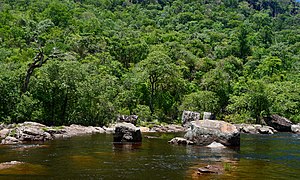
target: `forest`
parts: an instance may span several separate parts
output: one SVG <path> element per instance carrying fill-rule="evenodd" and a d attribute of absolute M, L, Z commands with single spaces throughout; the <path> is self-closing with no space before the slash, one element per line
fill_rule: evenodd
<path fill-rule="evenodd" d="M 206 111 L 215 113 L 218 119 L 234 123 L 260 123 L 263 118 L 273 114 L 280 114 L 295 123 L 300 121 L 300 4 L 295 0 L 38 0 L 0 0 L 0 122 L 17 123 L 27 121 L 33 121 L 49 125 L 67 125 L 75 123 L 85 125 L 105 125 L 115 120 L 118 115 L 138 114 L 140 123 L 146 122 L 173 123 L 180 122 L 182 111 L 186 110 L 202 112 Z"/>

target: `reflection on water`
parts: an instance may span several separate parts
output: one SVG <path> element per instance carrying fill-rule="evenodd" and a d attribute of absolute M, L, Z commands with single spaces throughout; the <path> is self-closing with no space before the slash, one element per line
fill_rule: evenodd
<path fill-rule="evenodd" d="M 112 135 L 108 135 L 102 134 L 50 141 L 42 145 L 27 144 L 23 145 L 5 146 L 0 146 L 0 162 L 20 161 L 24 163 L 4 169 L 0 169 L 0 179 L 14 178 L 39 179 L 50 177 L 56 179 L 167 179 L 300 179 L 300 136 L 286 133 L 272 135 L 241 135 L 241 149 L 217 148 L 211 148 L 195 146 L 185 146 L 171 145 L 166 142 L 176 135 L 174 134 L 163 135 L 157 134 L 159 138 L 143 139 L 143 143 L 139 144 L 120 144 L 112 142 Z M 195 173 L 199 167 L 210 165 L 224 166 L 224 172 L 219 175 L 209 174 L 211 175 L 200 176 Z"/>

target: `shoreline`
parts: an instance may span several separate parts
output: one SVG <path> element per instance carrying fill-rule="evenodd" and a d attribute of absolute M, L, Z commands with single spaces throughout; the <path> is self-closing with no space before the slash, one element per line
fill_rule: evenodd
<path fill-rule="evenodd" d="M 23 122 L 25 123 L 13 124 L 7 124 L 9 125 L 1 124 L 0 127 L 0 138 L 2 139 L 1 144 L 21 144 L 24 142 L 42 142 L 51 140 L 56 139 L 65 138 L 69 138 L 75 136 L 94 134 L 110 134 L 114 133 L 115 124 L 113 124 L 108 127 L 105 126 L 101 127 L 89 126 L 85 126 L 74 124 L 67 126 L 47 126 L 39 123 L 33 122 Z M 186 132 L 189 128 L 176 124 L 169 124 L 165 125 L 153 125 L 150 129 L 150 127 L 137 126 L 142 133 L 175 133 Z M 252 124 L 247 124 L 243 123 L 241 124 L 234 124 L 234 125 L 240 133 L 249 134 L 273 134 L 279 132 L 272 127 L 264 125 Z"/>

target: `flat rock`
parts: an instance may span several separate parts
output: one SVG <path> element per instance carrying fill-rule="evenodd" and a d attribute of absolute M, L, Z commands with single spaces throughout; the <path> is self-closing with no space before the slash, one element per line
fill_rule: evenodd
<path fill-rule="evenodd" d="M 256 124 L 238 124 L 234 125 L 236 126 L 238 130 L 242 133 L 251 134 L 273 134 L 277 132 L 274 128 L 269 126 Z"/>
<path fill-rule="evenodd" d="M 199 175 L 206 174 L 223 174 L 224 172 L 224 167 L 223 167 L 220 165 L 207 165 L 207 166 L 199 168 L 198 169 L 198 173 Z"/>
<path fill-rule="evenodd" d="M 139 127 L 141 132 L 149 132 L 150 130 L 150 128 L 146 127 Z"/>
<path fill-rule="evenodd" d="M 191 145 L 195 143 L 184 138 L 178 137 L 176 137 L 174 138 L 169 141 L 168 142 L 168 143 L 175 144 L 176 144 Z"/>

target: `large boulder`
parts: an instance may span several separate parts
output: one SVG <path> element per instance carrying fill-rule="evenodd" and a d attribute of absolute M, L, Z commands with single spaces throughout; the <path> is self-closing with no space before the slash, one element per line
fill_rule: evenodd
<path fill-rule="evenodd" d="M 205 146 L 210 144 L 214 142 L 214 141 L 222 144 L 226 146 L 239 146 L 240 144 L 240 134 L 236 127 L 233 125 L 229 123 L 223 121 L 213 120 L 199 120 L 201 121 L 196 121 L 191 123 L 191 127 L 185 135 L 184 138 L 188 140 L 193 141 L 196 145 L 200 145 Z"/>
<path fill-rule="evenodd" d="M 142 140 L 142 135 L 140 129 L 133 125 L 134 124 L 124 122 L 122 123 L 118 123 L 115 125 L 114 138 L 114 142 L 141 142 Z"/>
<path fill-rule="evenodd" d="M 189 126 L 191 121 L 195 121 L 200 120 L 200 113 L 196 112 L 188 111 L 183 111 L 182 118 L 182 125 L 185 126 Z"/>
<path fill-rule="evenodd" d="M 291 132 L 291 127 L 293 123 L 289 120 L 286 118 L 282 117 L 278 115 L 271 115 L 271 117 L 270 118 L 266 118 L 265 121 L 267 124 L 268 125 L 272 127 L 278 131 L 285 132 Z"/>

